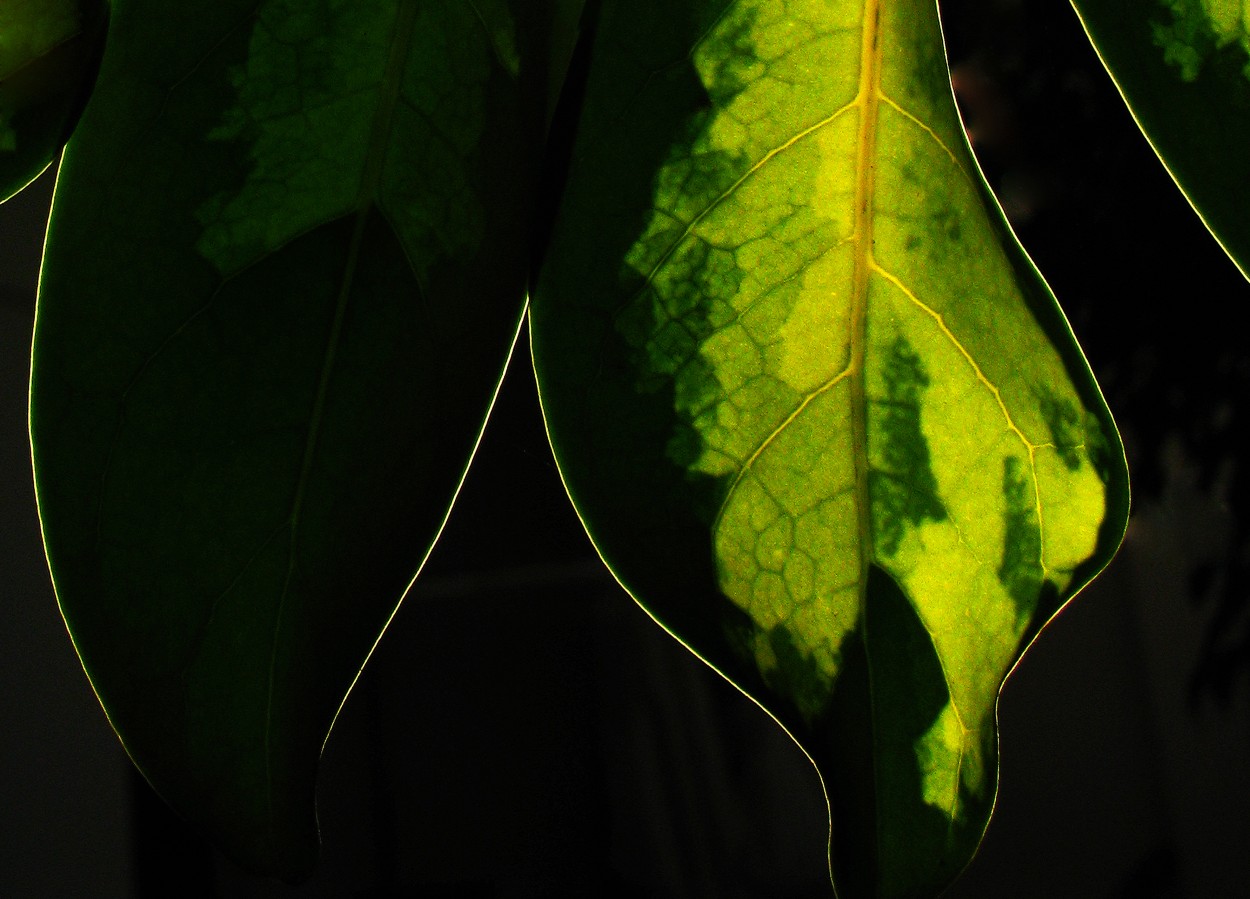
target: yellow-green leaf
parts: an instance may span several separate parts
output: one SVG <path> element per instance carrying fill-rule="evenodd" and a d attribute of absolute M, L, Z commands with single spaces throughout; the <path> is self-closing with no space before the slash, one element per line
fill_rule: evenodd
<path fill-rule="evenodd" d="M 1001 683 L 1039 627 L 1107 561 L 1124 531 L 1128 482 L 1118 436 L 1087 366 L 1049 291 L 1008 230 L 970 155 L 952 97 L 933 0 L 706 0 L 603 3 L 570 181 L 531 310 L 534 356 L 551 439 L 572 497 L 596 545 L 623 584 L 654 617 L 778 718 L 818 764 L 832 805 L 834 879 L 843 895 L 926 895 L 948 883 L 970 859 L 987 822 L 997 783 L 995 704 Z"/>

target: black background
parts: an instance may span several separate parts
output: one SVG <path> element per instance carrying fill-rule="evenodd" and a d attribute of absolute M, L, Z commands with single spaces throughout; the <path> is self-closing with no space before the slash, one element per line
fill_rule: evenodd
<path fill-rule="evenodd" d="M 17 897 L 314 896 L 546 897 L 563 896 L 757 897 L 828 896 L 824 870 L 825 821 L 818 780 L 801 753 L 761 712 L 651 623 L 602 571 L 566 500 L 547 448 L 522 345 L 453 517 L 428 567 L 350 698 L 326 749 L 321 796 L 324 859 L 313 881 L 299 888 L 249 879 L 183 827 L 133 774 L 90 690 L 57 614 L 40 548 L 25 433 L 25 384 L 39 251 L 51 183 L 48 175 L 0 213 L 0 895 Z M 1250 614 L 1247 601 L 1245 458 L 1250 357 L 1240 322 L 1250 287 L 1206 233 L 1141 137 L 1067 6 L 1052 0 L 960 0 L 942 6 L 961 105 L 983 165 L 1020 237 L 1066 309 L 1124 434 L 1134 482 L 1134 515 L 1125 547 L 1108 572 L 1049 626 L 1006 686 L 1000 707 L 1002 775 L 998 807 L 981 852 L 950 897 L 1241 896 L 1250 886 Z"/>

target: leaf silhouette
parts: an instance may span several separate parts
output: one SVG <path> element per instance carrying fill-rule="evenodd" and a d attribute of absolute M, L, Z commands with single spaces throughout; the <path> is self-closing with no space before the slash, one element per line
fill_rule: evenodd
<path fill-rule="evenodd" d="M 1245 212 L 1250 199 L 1250 167 L 1244 147 L 1250 145 L 1250 12 L 1244 4 L 1205 2 L 1201 0 L 1155 0 L 1141 4 L 1122 0 L 1072 0 L 1083 26 L 1145 135 L 1189 201 L 1244 275 L 1250 278 L 1250 221 Z"/>
<path fill-rule="evenodd" d="M 157 791 L 245 866 L 293 879 L 310 869 L 316 848 L 312 785 L 320 748 L 340 704 L 441 529 L 478 437 L 522 317 L 528 260 L 527 235 L 547 81 L 543 58 L 531 58 L 527 28 L 542 4 L 463 2 L 236 0 L 205 5 L 135 0 L 116 4 L 99 86 L 63 161 L 36 314 L 31 423 L 39 504 L 58 600 L 87 673 L 129 753 Z"/>
<path fill-rule="evenodd" d="M 93 83 L 102 50 L 109 10 L 106 0 L 6 0 L 0 8 L 0 203 L 17 193 L 47 168 L 72 131 Z"/>
<path fill-rule="evenodd" d="M 970 155 L 953 101 L 934 3 L 867 0 L 745 0 L 684 3 L 681 14 L 654 2 L 604 3 L 569 184 L 530 313 L 534 359 L 551 440 L 569 491 L 596 545 L 621 582 L 661 624 L 773 714 L 803 746 L 822 774 L 832 811 L 831 867 L 842 896 L 929 895 L 951 881 L 971 858 L 988 821 L 997 783 L 995 702 L 1003 680 L 1041 625 L 1104 565 L 1124 534 L 1128 482 L 1118 437 L 1092 376 L 1053 298 L 1006 226 Z"/>

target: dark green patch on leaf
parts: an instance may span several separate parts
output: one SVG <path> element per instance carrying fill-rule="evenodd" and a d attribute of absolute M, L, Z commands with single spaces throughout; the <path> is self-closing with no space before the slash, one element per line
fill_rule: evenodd
<path fill-rule="evenodd" d="M 937 495 L 937 485 L 931 466 L 929 449 L 921 431 L 920 418 L 921 394 L 930 382 L 921 360 L 904 337 L 894 339 L 882 368 L 887 396 L 872 399 L 869 403 L 872 440 L 879 443 L 873 454 L 875 463 L 868 475 L 873 518 L 873 537 L 876 550 L 884 556 L 891 556 L 897 551 L 907 525 L 916 526 L 925 521 L 944 521 L 948 515 Z"/>
<path fill-rule="evenodd" d="M 998 577 L 1016 604 L 1018 619 L 1027 620 L 1036 606 L 1044 577 L 1041 561 L 1041 534 L 1033 485 L 1026 466 L 1016 456 L 1008 456 L 1003 462 L 1003 490 L 1006 508 L 1005 515 L 1005 539 L 1001 563 L 998 569 Z"/>
<path fill-rule="evenodd" d="M 1039 408 L 1050 434 L 1050 440 L 1066 467 L 1071 471 L 1077 471 L 1082 463 L 1080 450 L 1084 447 L 1085 429 L 1082 414 L 1070 400 L 1060 396 L 1043 384 L 1038 390 Z"/>
<path fill-rule="evenodd" d="M 764 670 L 765 681 L 778 695 L 787 697 L 803 720 L 813 722 L 827 710 L 831 701 L 834 679 L 820 660 L 795 645 L 793 635 L 786 626 L 778 626 L 769 630 L 765 638 L 776 664 Z"/>

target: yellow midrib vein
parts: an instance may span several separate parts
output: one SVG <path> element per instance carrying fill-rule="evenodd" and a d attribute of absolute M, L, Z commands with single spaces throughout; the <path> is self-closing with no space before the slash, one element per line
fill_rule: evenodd
<path fill-rule="evenodd" d="M 876 709 L 867 616 L 867 587 L 868 565 L 872 535 L 868 488 L 868 459 L 865 366 L 868 287 L 871 273 L 876 178 L 877 122 L 879 109 L 881 52 L 879 0 L 865 0 L 863 11 L 859 85 L 855 101 L 859 114 L 856 147 L 853 233 L 854 257 L 851 291 L 849 382 L 856 507 L 859 535 L 860 633 L 866 660 L 871 745 L 876 746 Z M 874 827 L 879 845 L 881 837 L 880 792 L 874 789 L 876 811 Z M 870 753 L 873 771 L 873 782 L 880 786 L 876 751 Z"/>
<path fill-rule="evenodd" d="M 318 441 L 327 396 L 369 213 L 376 199 L 384 169 L 388 141 L 395 109 L 400 99 L 403 73 L 413 39 L 419 6 L 416 0 L 400 0 L 380 89 L 378 103 L 371 126 L 370 139 L 356 199 L 356 217 L 336 301 L 333 320 L 327 338 L 317 391 L 312 409 L 301 467 L 292 501 L 287 567 L 275 617 L 268 672 L 264 738 L 266 796 L 269 828 L 273 830 L 273 755 L 271 746 L 273 701 L 279 638 L 295 565 L 297 527 Z"/>
<path fill-rule="evenodd" d="M 860 84 L 855 103 L 860 109 L 857 147 L 853 242 L 856 248 L 852 284 L 850 381 L 853 446 L 857 448 L 854 456 L 860 548 L 861 632 L 865 655 L 869 661 L 867 675 L 870 713 L 875 745 L 876 713 L 866 602 L 869 555 L 874 552 L 868 479 L 868 453 L 866 411 L 866 331 L 869 281 L 874 272 L 882 273 L 873 256 L 878 118 L 881 102 L 886 103 L 926 130 L 936 140 L 936 135 L 921 122 L 884 94 L 881 85 L 882 56 L 879 0 L 865 2 L 861 58 Z M 952 693 L 949 701 L 962 733 L 951 808 L 957 803 L 959 778 L 963 764 L 967 727 Z M 876 826 L 878 841 L 882 838 L 881 793 L 875 792 L 877 807 Z M 879 783 L 877 755 L 872 753 L 874 780 Z M 950 679 L 939 653 L 939 662 L 950 693 Z"/>
<path fill-rule="evenodd" d="M 860 109 L 856 142 L 855 179 L 852 241 L 855 248 L 850 297 L 851 303 L 849 346 L 850 356 L 851 424 L 854 451 L 857 506 L 860 533 L 865 537 L 871 533 L 869 505 L 865 373 L 867 306 L 867 296 L 872 267 L 872 246 L 874 238 L 873 206 L 875 202 L 877 129 L 881 55 L 879 39 L 879 0 L 866 0 L 864 11 L 859 88 L 853 105 Z M 867 540 L 861 539 L 860 567 L 861 583 L 866 581 L 868 554 Z"/>

